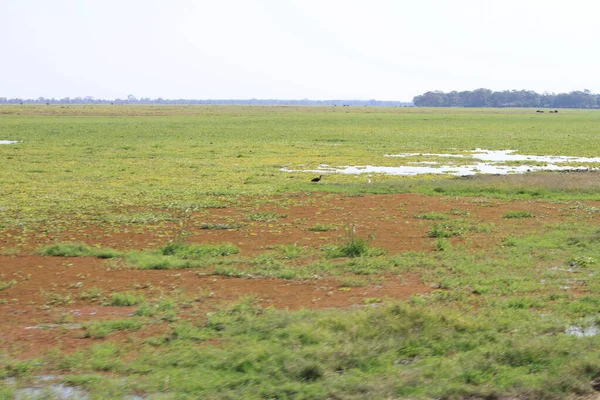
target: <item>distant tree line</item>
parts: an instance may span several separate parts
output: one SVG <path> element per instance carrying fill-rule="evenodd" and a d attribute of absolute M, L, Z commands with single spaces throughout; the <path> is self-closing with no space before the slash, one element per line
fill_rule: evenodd
<path fill-rule="evenodd" d="M 129 95 L 124 99 L 97 99 L 91 96 L 70 98 L 66 97 L 58 99 L 40 97 L 36 99 L 10 98 L 0 97 L 0 104 L 110 104 L 114 105 L 131 104 L 146 104 L 189 105 L 270 105 L 335 106 L 412 106 L 411 102 L 368 100 L 311 100 L 307 99 L 295 100 L 271 99 L 230 99 L 214 100 L 208 99 L 204 100 L 198 99 L 167 99 L 159 98 L 153 99 L 145 97 L 137 98 L 133 95 Z"/>
<path fill-rule="evenodd" d="M 447 93 L 440 91 L 430 91 L 414 97 L 413 102 L 415 106 L 440 107 L 537 107 L 560 108 L 600 108 L 600 94 L 593 94 L 588 90 L 578 91 L 574 91 L 567 93 L 544 93 L 540 94 L 533 91 L 524 90 L 500 91 L 493 91 L 489 89 L 481 88 L 471 91 L 454 91 Z"/>

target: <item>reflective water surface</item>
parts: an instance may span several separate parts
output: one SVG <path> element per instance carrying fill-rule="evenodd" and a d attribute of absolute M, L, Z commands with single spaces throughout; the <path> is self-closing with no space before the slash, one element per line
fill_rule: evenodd
<path fill-rule="evenodd" d="M 575 326 L 571 326 L 566 329 L 565 334 L 580 337 L 590 337 L 598 335 L 599 331 L 598 327 L 594 325 L 592 325 L 587 327 Z"/>
<path fill-rule="evenodd" d="M 419 157 L 419 162 L 407 161 L 408 165 L 404 165 L 392 167 L 386 166 L 345 166 L 333 167 L 322 163 L 317 169 L 307 170 L 294 170 L 287 168 L 281 168 L 281 171 L 288 172 L 336 173 L 351 174 L 376 173 L 411 176 L 422 174 L 447 174 L 461 176 L 480 174 L 499 174 L 522 173 L 536 171 L 585 171 L 597 169 L 586 164 L 600 163 L 600 157 L 547 156 L 514 154 L 517 150 L 494 150 L 476 149 L 468 152 L 452 154 L 416 153 L 388 154 L 384 157 L 413 158 Z M 427 157 L 434 158 L 453 158 L 447 163 L 442 164 L 437 161 L 422 160 Z M 518 162 L 518 165 L 506 165 L 507 162 Z M 577 165 L 557 165 L 561 163 L 574 163 Z"/>

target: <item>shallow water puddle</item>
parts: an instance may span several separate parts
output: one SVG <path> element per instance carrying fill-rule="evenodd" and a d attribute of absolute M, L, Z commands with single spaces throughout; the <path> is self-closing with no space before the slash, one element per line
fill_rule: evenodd
<path fill-rule="evenodd" d="M 536 171 L 586 171 L 594 169 L 586 165 L 575 166 L 557 165 L 557 163 L 578 163 L 583 164 L 600 163 L 600 157 L 545 156 L 512 154 L 517 150 L 491 150 L 477 149 L 464 154 L 405 153 L 401 154 L 386 154 L 385 157 L 409 158 L 414 157 L 456 158 L 461 164 L 441 165 L 436 161 L 424 161 L 414 162 L 408 161 L 409 164 L 421 164 L 419 165 L 406 165 L 394 167 L 376 166 L 355 166 L 333 167 L 322 163 L 317 169 L 309 170 L 294 170 L 287 168 L 280 168 L 284 172 L 342 173 L 347 174 L 380 173 L 391 175 L 401 175 L 410 176 L 424 174 L 447 174 L 460 176 L 480 174 L 499 174 L 522 173 Z M 507 162 L 519 162 L 519 165 L 502 165 Z M 479 160 L 476 162 L 469 162 L 473 160 Z M 543 166 L 538 163 L 545 163 Z"/>
<path fill-rule="evenodd" d="M 498 162 L 526 161 L 552 163 L 569 162 L 591 163 L 600 162 L 600 157 L 595 157 L 591 158 L 587 157 L 559 156 L 547 156 L 527 155 L 513 154 L 518 150 L 487 150 L 478 148 L 469 152 L 469 154 L 445 154 L 419 153 L 387 154 L 383 156 L 388 157 L 402 157 L 425 156 L 446 157 L 469 158 L 485 161 Z"/>
<path fill-rule="evenodd" d="M 35 377 L 37 384 L 27 387 L 15 389 L 14 394 L 16 400 L 36 398 L 69 399 L 88 399 L 89 395 L 87 391 L 78 387 L 54 382 L 61 377 L 52 375 L 41 375 Z M 148 397 L 136 395 L 123 395 L 122 399 L 129 400 L 147 400 Z M 18 384 L 16 378 L 5 378 L 3 382 L 5 386 L 9 386 Z"/>
<path fill-rule="evenodd" d="M 39 384 L 28 387 L 19 388 L 14 391 L 14 398 L 17 400 L 22 399 L 41 398 L 64 399 L 87 399 L 88 397 L 87 392 L 77 387 L 70 386 L 59 383 L 50 383 L 59 377 L 52 375 L 43 375 L 34 377 Z M 6 386 L 16 385 L 16 378 L 5 378 L 3 383 Z"/>
<path fill-rule="evenodd" d="M 598 335 L 600 332 L 597 326 L 593 325 L 586 327 L 576 326 L 572 326 L 568 327 L 565 331 L 565 334 L 580 337 L 590 337 Z"/>
<path fill-rule="evenodd" d="M 56 384 L 41 388 L 34 387 L 17 389 L 15 392 L 15 399 L 45 398 L 62 399 L 88 399 L 86 392 L 81 389 L 61 384 Z"/>

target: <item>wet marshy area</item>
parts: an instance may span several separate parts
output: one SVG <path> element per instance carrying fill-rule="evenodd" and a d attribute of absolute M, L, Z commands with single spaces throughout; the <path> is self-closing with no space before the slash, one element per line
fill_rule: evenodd
<path fill-rule="evenodd" d="M 281 171 L 288 172 L 308 172 L 325 174 L 330 173 L 353 174 L 380 174 L 406 176 L 410 176 L 426 174 L 442 174 L 458 176 L 465 176 L 483 174 L 495 175 L 518 174 L 541 171 L 587 171 L 596 170 L 595 164 L 600 163 L 600 157 L 546 156 L 516 154 L 516 150 L 494 150 L 477 149 L 470 151 L 456 154 L 446 153 L 439 154 L 431 153 L 415 153 L 387 154 L 383 157 L 393 157 L 403 159 L 405 165 L 393 166 L 375 166 L 371 165 L 359 166 L 342 166 L 334 167 L 322 163 L 317 169 L 301 170 L 282 168 Z"/>

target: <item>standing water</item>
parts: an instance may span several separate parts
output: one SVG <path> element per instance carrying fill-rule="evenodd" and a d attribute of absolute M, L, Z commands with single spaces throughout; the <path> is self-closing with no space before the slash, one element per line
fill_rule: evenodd
<path fill-rule="evenodd" d="M 393 157 L 409 159 L 418 157 L 420 161 L 405 161 L 406 165 L 392 167 L 386 166 L 346 166 L 334 167 L 324 164 L 319 165 L 318 169 L 306 170 L 294 170 L 287 168 L 280 168 L 284 172 L 340 173 L 347 174 L 380 173 L 391 175 L 398 175 L 411 176 L 423 174 L 446 174 L 460 176 L 480 174 L 499 174 L 522 173 L 536 171 L 587 171 L 592 169 L 588 164 L 600 163 L 600 157 L 546 156 L 513 154 L 517 150 L 491 150 L 477 149 L 464 154 L 405 153 L 399 154 L 385 154 L 384 157 Z M 452 160 L 447 163 L 441 164 L 431 159 L 447 158 Z M 571 163 L 571 165 L 557 165 L 560 163 Z M 519 164 L 506 165 L 506 162 Z"/>

